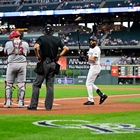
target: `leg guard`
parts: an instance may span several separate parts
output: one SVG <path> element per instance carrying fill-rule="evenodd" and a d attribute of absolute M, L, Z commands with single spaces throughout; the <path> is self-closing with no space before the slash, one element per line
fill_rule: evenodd
<path fill-rule="evenodd" d="M 19 87 L 18 92 L 18 99 L 23 101 L 24 100 L 25 92 L 25 85 L 27 84 L 23 83 L 18 83 L 18 89 Z"/>
<path fill-rule="evenodd" d="M 25 90 L 25 83 L 18 83 L 18 107 L 23 107 L 24 106 L 24 102 Z"/>
<path fill-rule="evenodd" d="M 5 93 L 5 104 L 7 100 L 8 99 L 12 100 L 12 88 L 13 84 L 11 83 L 5 82 L 5 90 L 6 88 Z"/>

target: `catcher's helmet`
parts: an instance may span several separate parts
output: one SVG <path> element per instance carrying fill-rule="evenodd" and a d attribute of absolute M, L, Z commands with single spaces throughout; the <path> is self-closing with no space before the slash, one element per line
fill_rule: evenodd
<path fill-rule="evenodd" d="M 48 34 L 54 33 L 52 32 L 54 31 L 52 26 L 48 25 L 46 25 L 44 31 Z"/>
<path fill-rule="evenodd" d="M 97 42 L 98 41 L 97 37 L 93 35 L 93 36 L 90 37 L 89 41 L 92 40 L 96 41 Z"/>
<path fill-rule="evenodd" d="M 12 39 L 13 37 L 17 37 L 21 36 L 20 32 L 17 30 L 15 30 L 11 32 L 8 38 L 8 39 Z"/>

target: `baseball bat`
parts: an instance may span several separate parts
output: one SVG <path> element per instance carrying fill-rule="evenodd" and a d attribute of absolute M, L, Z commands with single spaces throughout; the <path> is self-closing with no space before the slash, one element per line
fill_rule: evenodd
<path fill-rule="evenodd" d="M 79 30 L 77 28 L 77 38 L 79 50 L 79 55 L 81 52 L 81 48 L 80 39 Z"/>

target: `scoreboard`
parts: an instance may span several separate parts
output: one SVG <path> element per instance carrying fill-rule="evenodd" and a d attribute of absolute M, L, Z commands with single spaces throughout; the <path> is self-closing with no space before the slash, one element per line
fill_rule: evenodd
<path fill-rule="evenodd" d="M 118 76 L 118 78 L 140 78 L 140 65 L 122 65 L 118 66 L 112 66 L 111 70 L 112 68 L 112 76 Z M 114 71 L 115 74 L 113 74 Z"/>
<path fill-rule="evenodd" d="M 122 75 L 123 76 L 128 75 L 126 76 L 131 76 L 135 75 L 134 72 L 135 74 L 134 69 L 134 67 L 132 66 L 119 66 L 119 70 L 118 68 L 119 72 L 118 70 L 118 75 Z"/>

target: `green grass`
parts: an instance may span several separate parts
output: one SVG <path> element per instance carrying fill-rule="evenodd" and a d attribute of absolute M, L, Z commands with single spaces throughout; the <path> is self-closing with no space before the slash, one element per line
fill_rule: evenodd
<path fill-rule="evenodd" d="M 124 98 L 118 99 L 115 101 L 124 102 L 131 102 L 140 103 L 140 97 L 132 98 L 133 97 L 129 98 Z"/>
<path fill-rule="evenodd" d="M 137 128 L 140 128 L 140 120 L 136 118 L 140 118 L 140 112 L 129 112 L 125 113 L 116 113 L 96 114 L 90 114 L 84 115 L 80 114 L 74 115 L 26 115 L 1 115 L 0 117 L 1 119 L 0 124 L 0 139 L 3 140 L 41 140 L 45 139 L 52 140 L 58 139 L 56 140 L 77 140 L 75 139 L 82 140 L 130 140 L 134 139 L 135 140 L 139 140 L 140 135 L 140 131 L 134 131 L 133 133 L 129 133 L 133 131 L 131 131 L 128 133 L 122 133 L 102 134 L 95 134 L 96 131 L 92 129 L 81 129 L 79 125 L 89 124 L 92 125 L 103 124 L 108 123 L 112 124 L 112 129 L 114 124 L 131 124 L 136 125 Z M 58 121 L 52 124 L 64 126 L 63 127 L 63 128 L 45 127 L 37 126 L 33 124 L 33 122 L 40 121 L 43 120 L 65 120 L 64 122 L 60 122 Z M 71 120 L 79 121 L 80 120 L 84 120 L 88 122 L 81 122 L 74 124 Z M 120 130 L 119 128 L 118 132 L 127 132 L 129 131 Z M 69 128 L 72 127 L 77 127 L 78 125 L 78 128 Z M 65 125 L 68 128 L 64 128 Z M 6 123 L 7 125 L 4 124 Z"/>
<path fill-rule="evenodd" d="M 84 85 L 55 85 L 54 90 L 54 94 L 55 98 L 62 98 L 79 97 L 87 97 L 87 93 L 86 86 Z M 133 94 L 140 94 L 140 86 L 138 85 L 133 85 L 135 86 L 131 85 L 98 85 L 98 86 L 102 91 L 108 95 L 116 95 Z M 25 97 L 30 98 L 31 96 L 32 90 L 32 86 L 31 84 L 27 84 L 26 93 Z M 40 91 L 40 97 L 45 97 L 46 91 L 45 85 L 42 85 L 42 87 Z M 4 97 L 5 96 L 4 92 L 5 94 L 5 89 L 3 84 L 1 84 L 0 87 L 0 97 Z M 17 97 L 17 87 L 16 89 L 12 89 L 14 90 L 13 93 L 13 97 Z M 98 95 L 94 92 L 93 91 L 94 96 L 96 96 Z"/>
<path fill-rule="evenodd" d="M 128 124 L 133 125 L 137 128 L 140 128 L 140 111 L 136 111 L 116 113 L 88 114 L 82 114 L 60 115 L 53 115 L 47 114 L 43 115 L 37 114 L 37 110 L 35 115 L 30 114 L 26 115 L 21 115 L 17 114 L 11 115 L 0 115 L 0 140 L 140 140 L 140 131 L 134 131 L 130 130 L 128 131 L 117 128 L 116 124 Z M 80 97 L 87 97 L 87 93 L 85 85 L 55 85 L 55 98 L 59 98 Z M 108 95 L 115 95 L 136 94 L 140 94 L 140 87 L 137 85 L 98 85 L 99 88 Z M 94 129 L 81 128 L 81 125 L 86 125 L 86 124 L 95 126 L 99 126 L 103 129 L 105 124 L 111 124 L 105 129 L 114 129 L 117 133 L 100 133 Z M 32 122 L 43 121 L 43 120 L 47 121 L 52 120 L 58 120 L 52 124 L 61 126 L 63 128 L 55 127 L 43 127 L 32 124 L 34 123 Z M 119 101 L 124 102 L 133 102 L 140 103 L 140 97 L 136 98 L 127 98 L 119 99 Z M 31 85 L 27 84 L 26 93 L 26 97 L 30 98 L 32 90 Z M 4 97 L 4 84 L 0 84 L 0 98 Z M 40 97 L 45 97 L 46 90 L 44 84 L 40 92 Z M 17 88 L 13 92 L 13 97 L 17 97 Z M 93 96 L 98 96 L 95 92 Z M 4 108 L 0 108 L 0 110 L 2 109 Z"/>

